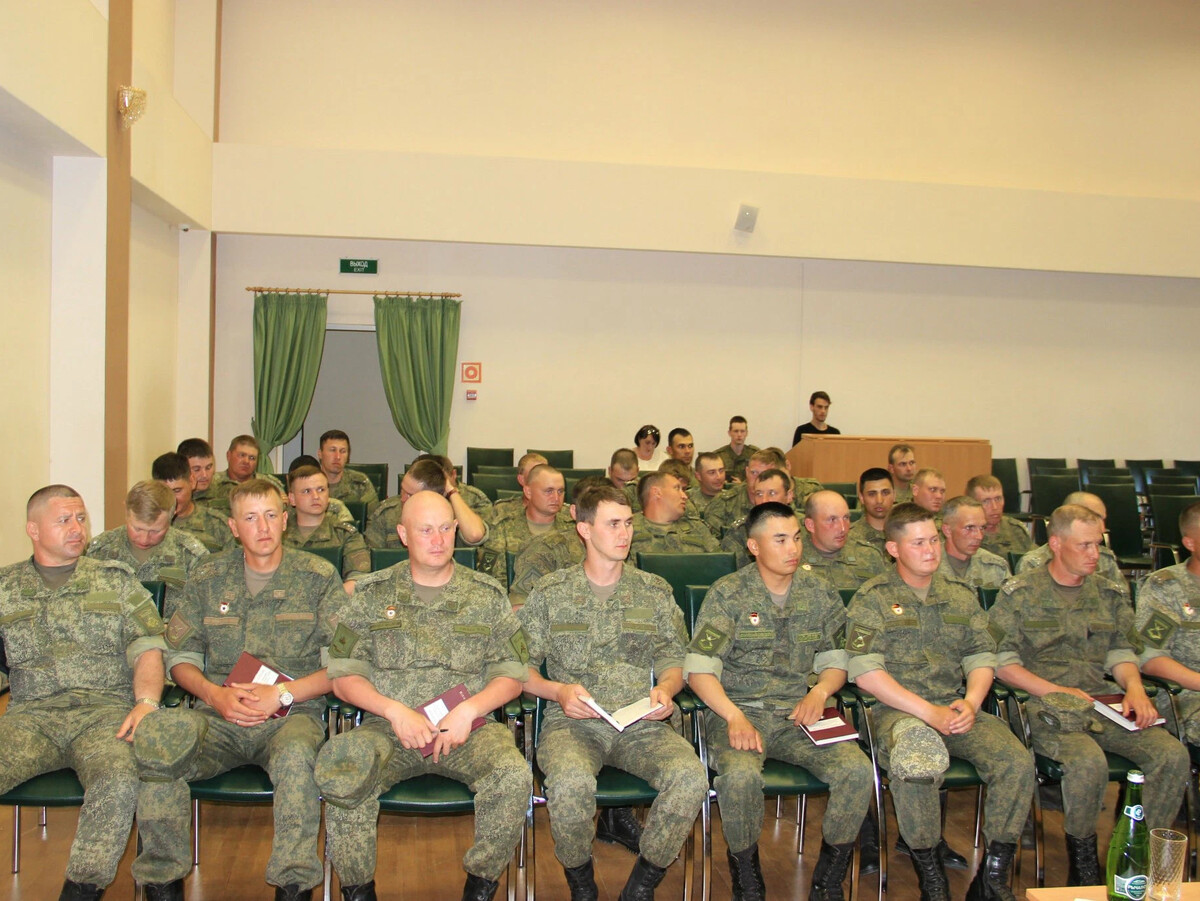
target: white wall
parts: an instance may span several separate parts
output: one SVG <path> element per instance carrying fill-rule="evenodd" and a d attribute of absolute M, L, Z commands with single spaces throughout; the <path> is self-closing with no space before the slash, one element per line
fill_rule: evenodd
<path fill-rule="evenodd" d="M 221 238 L 217 284 L 216 442 L 247 429 L 252 410 L 250 285 L 461 291 L 464 296 L 459 361 L 482 361 L 484 377 L 477 402 L 462 399 L 467 386 L 456 383 L 449 454 L 460 461 L 466 445 L 574 447 L 578 465 L 600 465 L 644 423 L 691 428 L 701 448 L 723 444 L 728 417 L 739 412 L 750 420 L 752 444 L 788 446 L 794 426 L 808 418 L 806 400 L 811 390 L 826 389 L 834 398 L 831 421 L 848 433 L 983 437 L 993 441 L 995 456 L 1195 457 L 1200 425 L 1178 412 L 1180 388 L 1200 378 L 1192 337 L 1200 327 L 1200 281 L 648 252 L 233 236 Z M 358 407 L 378 369 L 369 341 L 350 370 L 322 369 L 322 384 L 339 379 L 349 422 L 370 417 L 385 433 L 391 418 L 378 393 Z M 332 295 L 331 321 L 371 323 L 371 298 Z M 341 256 L 378 258 L 380 276 L 337 276 L 337 261 Z M 337 425 L 323 401 L 315 433 Z M 373 449 L 355 444 L 359 460 L 377 459 Z"/>

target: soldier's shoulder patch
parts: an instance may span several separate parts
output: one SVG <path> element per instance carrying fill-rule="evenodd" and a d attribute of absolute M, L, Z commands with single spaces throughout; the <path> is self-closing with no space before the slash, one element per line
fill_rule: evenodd
<path fill-rule="evenodd" d="M 528 664 L 529 660 L 528 636 L 523 626 L 519 626 L 517 630 L 513 632 L 509 639 L 509 643 L 521 663 Z"/>
<path fill-rule="evenodd" d="M 132 567 L 122 561 L 111 559 L 95 559 L 95 562 L 99 564 L 102 568 L 114 570 L 133 576 L 136 572 Z"/>
<path fill-rule="evenodd" d="M 335 525 L 335 528 L 340 531 L 353 535 L 358 533 L 356 526 L 352 523 L 338 520 Z"/>
<path fill-rule="evenodd" d="M 176 610 L 166 625 L 165 634 L 165 641 L 173 648 L 178 650 L 186 639 L 194 632 L 195 628 L 180 611 Z"/>
<path fill-rule="evenodd" d="M 1140 631 L 1141 638 L 1152 647 L 1160 649 L 1164 647 L 1172 634 L 1177 627 L 1177 623 L 1169 617 L 1158 611 L 1154 611 Z"/>
<path fill-rule="evenodd" d="M 355 593 L 358 593 L 368 586 L 387 581 L 394 577 L 394 567 L 388 567 L 388 568 L 365 574 L 357 578 L 355 584 Z"/>
<path fill-rule="evenodd" d="M 190 556 L 195 557 L 206 556 L 208 553 L 207 549 L 201 541 L 193 535 L 181 529 L 173 528 L 170 530 L 175 536 L 180 547 Z"/>
<path fill-rule="evenodd" d="M 346 626 L 344 622 L 338 622 L 329 646 L 329 657 L 344 659 L 350 656 L 359 639 L 359 635 L 353 630 Z"/>
<path fill-rule="evenodd" d="M 705 655 L 717 655 L 729 641 L 729 636 L 724 632 L 710 625 L 704 625 L 694 636 L 689 648 Z"/>
<path fill-rule="evenodd" d="M 165 628 L 156 606 L 152 599 L 147 598 L 135 607 L 132 614 L 135 621 L 144 628 L 149 635 L 158 635 L 163 633 Z"/>
<path fill-rule="evenodd" d="M 495 578 L 484 572 L 473 570 L 467 570 L 470 574 L 470 578 L 473 582 L 485 585 L 502 595 L 506 595 L 503 588 Z"/>
<path fill-rule="evenodd" d="M 859 624 L 850 624 L 847 629 L 847 633 L 845 649 L 855 653 L 869 653 L 876 635 L 876 630 Z"/>

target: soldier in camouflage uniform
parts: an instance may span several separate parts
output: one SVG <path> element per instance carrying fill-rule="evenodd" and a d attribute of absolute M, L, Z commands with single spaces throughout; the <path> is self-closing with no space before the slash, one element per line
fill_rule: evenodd
<path fill-rule="evenodd" d="M 696 484 L 687 490 L 688 497 L 699 516 L 702 516 L 709 503 L 724 490 L 725 470 L 723 461 L 717 453 L 705 452 L 697 455 L 694 467 Z"/>
<path fill-rule="evenodd" d="M 973 476 L 966 485 L 966 493 L 981 503 L 985 510 L 986 525 L 982 548 L 1008 560 L 1010 554 L 1025 554 L 1034 548 L 1034 543 L 1027 528 L 1017 520 L 1004 514 L 1005 499 L 1002 485 L 997 478 L 989 474 Z"/>
<path fill-rule="evenodd" d="M 537 759 L 546 776 L 545 788 L 556 855 L 565 870 L 573 901 L 597 898 L 591 850 L 597 772 L 605 763 L 642 777 L 658 791 L 641 836 L 639 855 L 620 897 L 626 901 L 648 901 L 691 830 L 708 787 L 706 773 L 689 744 L 667 722 L 674 709 L 672 698 L 681 690 L 685 632 L 682 615 L 665 580 L 624 565 L 633 535 L 633 518 L 622 491 L 607 486 L 588 490 L 577 503 L 578 531 L 588 548 L 583 564 L 550 574 L 539 582 L 518 614 L 529 636 L 530 666 L 526 690 L 548 702 L 538 743 Z M 585 702 L 590 698 L 610 712 L 647 697 L 663 706 L 619 733 Z M 544 663 L 546 678 L 537 670 Z"/>
<path fill-rule="evenodd" d="M 525 453 L 518 461 L 517 483 L 522 493 L 514 497 L 502 498 L 493 503 L 491 515 L 488 519 L 489 524 L 509 517 L 524 511 L 526 502 L 523 492 L 532 471 L 536 466 L 547 464 L 546 458 L 540 454 L 532 453 Z M 636 454 L 635 458 L 633 479 L 637 477 Z"/>
<path fill-rule="evenodd" d="M 1141 670 L 1147 674 L 1179 683 L 1184 688 L 1175 699 L 1182 722 L 1175 724 L 1170 693 L 1163 691 L 1158 692 L 1157 705 L 1170 730 L 1189 744 L 1200 745 L 1200 630 L 1200 542 L 1200 502 L 1187 508 L 1180 514 L 1179 525 L 1182 542 L 1191 555 L 1186 561 L 1150 574 L 1142 584 L 1137 597 L 1136 626 L 1144 646 L 1140 655 Z"/>
<path fill-rule="evenodd" d="M 972 498 L 964 495 L 951 498 L 945 505 L 941 530 L 943 535 L 943 555 L 939 570 L 943 575 L 956 577 L 974 588 L 998 588 L 1011 574 L 1006 560 L 981 548 L 986 519 L 983 506 Z"/>
<path fill-rule="evenodd" d="M 318 454 L 319 466 L 329 481 L 329 496 L 338 500 L 365 503 L 369 513 L 380 501 L 373 482 L 365 473 L 349 468 L 351 453 L 350 439 L 343 430 L 328 430 L 320 436 Z"/>
<path fill-rule="evenodd" d="M 850 528 L 848 540 L 869 544 L 877 550 L 886 564 L 890 558 L 886 551 L 886 536 L 884 530 L 884 523 L 894 504 L 894 488 L 891 474 L 885 469 L 876 467 L 865 470 L 859 477 L 857 491 L 859 506 L 864 513 Z"/>
<path fill-rule="evenodd" d="M 36 492 L 28 501 L 26 530 L 33 544 L 32 558 L 0 569 L 0 643 L 6 652 L 12 695 L 5 715 L 0 718 L 0 794 L 37 775 L 63 768 L 73 768 L 85 790 L 60 901 L 94 901 L 112 881 L 126 846 L 136 804 L 138 781 L 131 742 L 145 716 L 157 707 L 163 687 L 162 622 L 151 598 L 124 563 L 83 558 L 87 532 L 87 513 L 79 494 L 65 485 L 51 485 Z"/>
<path fill-rule="evenodd" d="M 1188 754 L 1164 728 L 1150 728 L 1158 713 L 1144 690 L 1136 662 L 1142 642 L 1134 627 L 1134 612 L 1119 587 L 1096 573 L 1103 533 L 1103 520 L 1084 506 L 1068 505 L 1056 509 L 1048 521 L 1052 560 L 1045 566 L 1016 576 L 1005 583 L 990 613 L 992 630 L 998 641 L 999 678 L 1035 696 L 1027 703 L 1034 750 L 1063 764 L 1062 790 L 1070 885 L 1098 884 L 1102 875 L 1097 854 L 1096 824 L 1108 782 L 1108 765 L 1103 751 L 1112 751 L 1131 759 L 1146 775 L 1144 800 L 1146 824 L 1151 828 L 1171 826 L 1190 773 Z M 1111 692 L 1103 677 L 1107 670 L 1124 690 L 1123 712 L 1133 716 L 1139 731 L 1128 731 L 1096 713 L 1091 714 L 1093 732 L 1067 732 L 1043 718 L 1043 695 L 1059 691 L 1084 697 Z"/>
<path fill-rule="evenodd" d="M 726 473 L 726 477 L 735 482 L 743 480 L 745 471 L 751 456 L 760 449 L 756 446 L 747 444 L 748 427 L 747 420 L 741 416 L 732 416 L 729 422 L 728 435 L 730 439 L 730 443 L 714 451 L 722 460 Z"/>
<path fill-rule="evenodd" d="M 449 503 L 434 492 L 417 492 L 405 506 L 400 530 L 411 559 L 359 580 L 353 599 L 343 608 L 330 650 L 329 672 L 337 695 L 368 713 L 362 725 L 329 741 L 317 762 L 317 780 L 327 804 L 326 817 L 332 860 L 341 880 L 343 898 L 358 901 L 375 900 L 376 833 L 379 795 L 397 782 L 425 773 L 436 773 L 471 786 L 475 791 L 475 842 L 462 860 L 467 876 L 463 899 L 490 899 L 520 837 L 531 794 L 531 773 L 507 729 L 488 714 L 519 695 L 529 660 L 525 635 L 500 587 L 488 577 L 453 562 L 455 517 Z M 461 683 L 469 696 L 438 721 L 430 721 L 419 708 Z M 472 722 L 483 716 L 489 721 L 473 731 Z M 431 756 L 423 757 L 420 749 L 431 745 Z"/>
<path fill-rule="evenodd" d="M 1001 719 L 979 711 L 993 683 L 996 645 L 974 591 L 962 582 L 939 574 L 940 544 L 931 513 L 914 504 L 896 505 L 887 521 L 888 551 L 897 560 L 894 568 L 862 585 L 849 605 L 847 631 L 850 679 L 880 700 L 873 719 L 882 765 L 888 768 L 899 830 L 910 849 L 923 899 L 948 899 L 948 888 L 938 845 L 941 819 L 938 792 L 950 754 L 969 760 L 987 785 L 985 820 L 988 840 L 986 856 L 967 892 L 967 901 L 1013 901 L 1008 885 L 1010 867 L 1031 801 L 1035 781 L 1032 757 Z"/>
<path fill-rule="evenodd" d="M 786 472 L 778 469 L 769 469 L 754 477 L 754 488 L 746 488 L 755 502 L 747 514 L 735 521 L 726 532 L 720 543 L 721 550 L 735 554 L 735 567 L 739 569 L 750 563 L 752 559 L 747 547 L 749 514 L 755 506 L 769 502 L 792 504 L 793 494 L 790 488 L 790 480 Z M 747 471 L 753 473 L 752 468 Z"/>
<path fill-rule="evenodd" d="M 233 543 L 233 537 L 228 525 L 227 517 L 220 515 L 210 508 L 194 501 L 193 496 L 195 482 L 186 457 L 177 453 L 167 453 L 160 456 L 153 461 L 151 478 L 164 483 L 173 493 L 175 502 L 171 524 L 174 529 L 187 533 L 200 542 L 209 552 L 216 553 L 226 549 Z"/>
<path fill-rule="evenodd" d="M 1129 584 L 1122 573 L 1115 555 L 1107 545 L 1101 544 L 1099 550 L 1099 560 L 1096 572 L 1119 588 L 1128 600 L 1131 594 Z M 1048 564 L 1052 557 L 1051 547 L 1047 544 L 1037 547 L 1025 554 L 1018 562 L 1016 570 L 1017 574 L 1023 574 Z M 1064 505 L 1079 505 L 1091 511 L 1101 518 L 1102 526 L 1107 514 L 1106 507 L 1099 497 L 1088 492 L 1079 491 L 1070 493 L 1064 500 Z"/>
<path fill-rule="evenodd" d="M 482 519 L 486 521 L 492 515 L 493 509 L 492 502 L 482 490 L 472 485 L 459 482 L 457 469 L 449 457 L 443 455 L 421 454 L 414 462 L 424 459 L 432 459 L 442 467 L 446 482 L 448 491 L 457 491 L 468 507 Z"/>
<path fill-rule="evenodd" d="M 194 481 L 192 498 L 194 502 L 201 506 L 211 506 L 213 499 L 211 495 L 211 484 L 215 474 L 215 463 L 213 450 L 206 440 L 199 438 L 190 438 L 182 440 L 177 447 L 176 452 L 188 461 L 189 469 Z M 229 513 L 225 505 L 218 505 L 216 512 L 224 517 Z"/>
<path fill-rule="evenodd" d="M 870 761 L 853 741 L 817 747 L 798 726 L 815 723 L 846 681 L 845 607 L 827 582 L 798 567 L 802 533 L 790 504 L 767 502 L 756 506 L 749 516 L 749 537 L 756 563 L 718 580 L 706 595 L 685 662 L 684 676 L 712 713 L 706 716 L 710 760 L 719 774 L 715 781 L 735 898 L 760 900 L 765 897 L 757 850 L 764 814 L 762 766 L 766 756 L 805 766 L 830 787 L 830 799 L 822 825 L 823 843 L 810 888 L 811 901 L 836 901 L 842 897 L 841 887 L 872 792 L 873 776 Z M 817 678 L 810 690 L 810 673 Z"/>
<path fill-rule="evenodd" d="M 869 544 L 853 542 L 849 539 L 850 525 L 849 509 L 843 496 L 835 491 L 823 490 L 810 495 L 806 504 L 804 526 L 807 533 L 801 557 L 802 565 L 823 576 L 837 589 L 857 590 L 866 580 L 889 570 L 883 559 Z"/>
<path fill-rule="evenodd" d="M 932 468 L 925 468 L 918 471 L 912 482 L 912 502 L 934 514 L 937 527 L 940 532 L 941 524 L 941 514 L 946 498 L 946 483 L 944 477 L 940 471 Z"/>
<path fill-rule="evenodd" d="M 283 484 L 275 475 L 257 472 L 257 464 L 261 454 L 261 448 L 255 436 L 243 434 L 235 437 L 231 442 L 226 454 L 228 466 L 227 470 L 214 474 L 205 496 L 205 502 L 219 512 L 226 514 L 230 513 L 230 498 L 238 485 L 252 478 L 259 478 L 271 483 L 281 495 L 287 494 Z"/>
<path fill-rule="evenodd" d="M 133 865 L 134 879 L 147 886 L 147 899 L 182 899 L 182 880 L 191 868 L 189 780 L 207 779 L 243 764 L 257 764 L 269 773 L 274 789 L 274 843 L 266 874 L 277 899 L 309 899 L 324 875 L 316 842 L 320 821 L 320 801 L 312 770 L 324 738 L 323 699 L 330 688 L 320 651 L 329 644 L 331 619 L 346 599 L 339 576 L 329 563 L 315 555 L 282 546 L 286 518 L 281 495 L 265 480 L 249 479 L 231 495 L 232 524 L 243 549 L 208 557 L 192 572 L 181 603 L 167 625 L 167 666 L 175 682 L 197 699 L 196 707 L 163 710 L 148 718 L 138 732 L 135 745 L 142 785 L 137 810 L 143 848 Z M 294 678 L 276 685 L 225 682 L 244 651 L 275 671 Z"/>
<path fill-rule="evenodd" d="M 912 447 L 906 444 L 896 444 L 889 450 L 888 461 L 888 470 L 892 477 L 894 490 L 894 504 L 913 502 L 913 496 L 912 483 L 917 472 L 917 466 L 915 460 L 915 453 Z"/>
<path fill-rule="evenodd" d="M 719 552 L 721 547 L 706 526 L 698 520 L 686 517 L 687 497 L 678 478 L 666 472 L 657 472 L 644 475 L 639 481 L 638 492 L 643 510 L 634 515 L 634 532 L 630 552 L 636 561 L 636 553 L 690 553 Z"/>
<path fill-rule="evenodd" d="M 435 460 L 427 458 L 416 461 L 402 477 L 399 494 L 382 502 L 369 517 L 364 538 L 370 548 L 396 548 L 402 546 L 397 529 L 401 521 L 403 504 L 414 494 L 423 490 L 433 491 L 447 497 L 455 513 L 457 524 L 457 540 L 461 546 L 477 546 L 487 537 L 488 527 L 483 519 L 471 509 L 457 489 L 447 484 L 444 470 Z"/>
<path fill-rule="evenodd" d="M 362 536 L 352 524 L 341 522 L 330 512 L 327 480 L 322 470 L 308 466 L 302 466 L 290 472 L 288 501 L 295 512 L 289 519 L 282 539 L 285 546 L 305 549 L 338 547 L 342 549 L 342 575 L 347 592 L 352 592 L 355 580 L 371 571 L 370 553 Z"/>
<path fill-rule="evenodd" d="M 523 490 L 525 505 L 523 509 L 496 520 L 489 526 L 488 534 L 477 553 L 477 569 L 492 576 L 508 590 L 507 554 L 517 555 L 535 538 L 546 535 L 553 531 L 574 531 L 574 522 L 563 506 L 565 491 L 563 475 L 557 470 L 545 463 L 534 467 Z"/>
<path fill-rule="evenodd" d="M 100 560 L 115 560 L 127 564 L 140 581 L 161 581 L 166 583 L 165 610 L 169 616 L 181 597 L 185 583 L 194 567 L 209 552 L 202 544 L 187 533 L 170 526 L 170 517 L 175 507 L 175 496 L 162 482 L 144 481 L 136 484 L 127 495 L 125 509 L 126 525 L 105 532 L 93 539 L 88 548 L 88 556 Z"/>

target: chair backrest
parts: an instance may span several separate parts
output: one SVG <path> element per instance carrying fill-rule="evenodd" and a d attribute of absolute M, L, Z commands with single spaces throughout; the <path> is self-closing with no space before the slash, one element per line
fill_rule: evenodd
<path fill-rule="evenodd" d="M 1148 484 L 1145 492 L 1151 496 L 1155 494 L 1165 496 L 1169 495 L 1178 496 L 1187 496 L 1197 493 L 1195 483 L 1159 483 Z"/>
<path fill-rule="evenodd" d="M 1181 544 L 1181 535 L 1178 522 L 1180 514 L 1188 507 L 1200 500 L 1200 495 L 1165 495 L 1152 492 L 1150 496 L 1150 503 L 1154 524 L 1154 541 L 1160 544 L 1180 545 L 1180 560 L 1190 554 Z"/>
<path fill-rule="evenodd" d="M 1095 481 L 1114 483 L 1124 482 L 1133 483 L 1133 476 L 1131 471 L 1128 467 L 1080 466 L 1082 480 L 1085 485 Z"/>
<path fill-rule="evenodd" d="M 360 532 L 364 532 L 366 528 L 367 516 L 367 503 L 360 501 L 343 501 L 354 520 L 354 524 Z"/>
<path fill-rule="evenodd" d="M 693 634 L 695 625 L 698 618 L 702 604 L 710 585 L 686 585 L 685 590 L 685 602 L 682 606 L 689 639 Z"/>
<path fill-rule="evenodd" d="M 377 571 L 388 568 L 409 559 L 408 549 L 403 547 L 395 548 L 374 548 L 370 550 L 372 571 Z M 455 563 L 474 570 L 476 562 L 476 548 L 454 548 L 453 555 Z"/>
<path fill-rule="evenodd" d="M 606 473 L 605 469 L 601 468 L 559 468 L 565 479 L 573 482 L 583 478 L 595 476 L 603 477 Z"/>
<path fill-rule="evenodd" d="M 636 562 L 636 568 L 662 576 L 671 586 L 678 604 L 683 608 L 686 603 L 686 585 L 709 585 L 735 570 L 735 554 L 726 552 L 687 554 L 659 554 L 638 552 Z"/>
<path fill-rule="evenodd" d="M 978 586 L 977 591 L 980 603 L 984 610 L 990 610 L 994 604 L 1000 590 L 999 586 L 987 588 Z"/>
<path fill-rule="evenodd" d="M 157 608 L 160 617 L 164 614 L 164 609 L 167 585 L 164 581 L 154 580 L 145 580 L 141 583 L 151 595 Z"/>
<path fill-rule="evenodd" d="M 1010 551 L 1006 554 L 1009 564 L 1010 571 L 1015 574 L 1019 563 L 1024 554 L 1020 552 L 1014 552 Z"/>
<path fill-rule="evenodd" d="M 1131 482 L 1126 484 L 1089 483 L 1089 490 L 1104 502 L 1107 512 L 1107 525 L 1111 550 L 1119 557 L 1129 557 L 1142 556 L 1144 552 L 1141 519 L 1136 490 Z"/>
<path fill-rule="evenodd" d="M 825 489 L 837 492 L 842 495 L 850 509 L 854 509 L 858 506 L 857 487 L 857 483 L 853 482 L 825 482 L 823 484 Z"/>
<path fill-rule="evenodd" d="M 1174 469 L 1145 469 L 1148 484 L 1152 486 L 1167 484 L 1197 486 L 1197 476 Z"/>
<path fill-rule="evenodd" d="M 547 460 L 548 464 L 557 469 L 572 468 L 574 465 L 574 454 L 573 450 L 543 450 L 527 449 L 527 453 L 542 455 Z"/>
<path fill-rule="evenodd" d="M 1042 466 L 1038 468 L 1038 475 L 1048 475 L 1073 476 L 1078 479 L 1080 476 L 1080 470 L 1075 467 L 1058 467 Z"/>
<path fill-rule="evenodd" d="M 1035 473 L 1040 472 L 1043 467 L 1063 468 L 1067 466 L 1066 458 L 1027 458 L 1028 472 L 1031 478 Z"/>
<path fill-rule="evenodd" d="M 343 548 L 339 546 L 334 547 L 306 547 L 300 549 L 321 557 L 333 565 L 336 571 L 341 575 L 342 569 Z"/>
<path fill-rule="evenodd" d="M 471 484 L 485 493 L 493 503 L 498 499 L 497 491 L 501 488 L 520 492 L 521 488 L 516 475 L 482 473 L 476 472 L 471 480 Z"/>
<path fill-rule="evenodd" d="M 1160 459 L 1152 460 L 1133 460 L 1127 459 L 1124 466 L 1128 468 L 1133 476 L 1136 488 L 1140 494 L 1145 495 L 1147 483 L 1145 476 L 1146 469 L 1160 469 L 1164 468 L 1164 461 Z"/>
<path fill-rule="evenodd" d="M 838 589 L 843 604 L 848 607 L 853 597 L 857 593 L 857 589 Z"/>
<path fill-rule="evenodd" d="M 1011 514 L 1021 512 L 1021 496 L 1016 458 L 992 458 L 991 474 L 1000 481 L 1004 495 L 1004 512 Z"/>
<path fill-rule="evenodd" d="M 506 551 L 506 571 L 507 585 L 512 586 L 515 581 L 515 563 L 516 553 L 512 551 Z"/>
<path fill-rule="evenodd" d="M 466 447 L 466 471 L 468 483 L 474 484 L 474 476 L 480 464 L 510 466 L 514 465 L 514 448 L 500 448 Z"/>
<path fill-rule="evenodd" d="M 517 475 L 520 467 L 514 466 L 486 465 L 482 465 L 477 468 L 476 472 L 480 473 L 501 474 L 506 474 Z"/>
<path fill-rule="evenodd" d="M 1116 467 L 1115 459 L 1110 458 L 1106 459 L 1099 459 L 1101 458 L 1092 459 L 1078 458 L 1076 463 L 1077 468 L 1082 469 L 1090 467 Z"/>
<path fill-rule="evenodd" d="M 347 468 L 353 469 L 362 473 L 370 479 L 377 492 L 379 499 L 383 501 L 387 496 L 387 489 L 390 464 L 386 463 L 356 463 L 347 464 Z"/>
<path fill-rule="evenodd" d="M 1050 475 L 1036 474 L 1031 476 L 1031 487 L 1032 491 L 1031 512 L 1043 516 L 1047 516 L 1060 506 L 1067 495 L 1080 489 L 1078 474 L 1058 474 Z"/>
<path fill-rule="evenodd" d="M 1175 460 L 1173 469 L 1181 473 L 1196 476 L 1200 476 L 1200 461 L 1179 460 Z"/>

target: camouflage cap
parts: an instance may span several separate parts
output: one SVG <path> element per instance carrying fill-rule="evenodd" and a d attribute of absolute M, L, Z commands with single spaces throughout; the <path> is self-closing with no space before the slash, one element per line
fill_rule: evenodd
<path fill-rule="evenodd" d="M 1100 732 L 1103 727 L 1092 718 L 1093 702 L 1076 695 L 1064 692 L 1050 692 L 1041 697 L 1041 708 L 1036 715 L 1046 724 L 1060 733 L 1072 733 L 1089 731 Z"/>
<path fill-rule="evenodd" d="M 949 756 L 944 743 L 934 729 L 914 718 L 903 718 L 894 725 L 891 732 L 890 761 L 890 772 L 893 778 L 912 783 L 931 783 L 949 767 Z"/>

